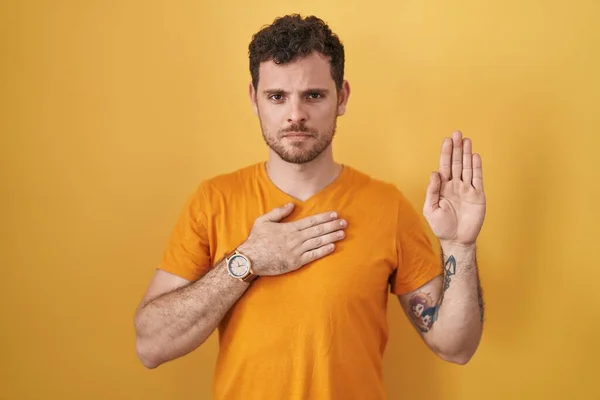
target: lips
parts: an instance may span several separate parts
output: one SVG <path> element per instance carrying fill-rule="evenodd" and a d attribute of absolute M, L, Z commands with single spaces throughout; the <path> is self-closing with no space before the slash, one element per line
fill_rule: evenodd
<path fill-rule="evenodd" d="M 312 135 L 308 134 L 310 133 L 300 132 L 289 132 L 284 135 L 284 137 L 301 138 L 307 137 L 311 137 Z"/>

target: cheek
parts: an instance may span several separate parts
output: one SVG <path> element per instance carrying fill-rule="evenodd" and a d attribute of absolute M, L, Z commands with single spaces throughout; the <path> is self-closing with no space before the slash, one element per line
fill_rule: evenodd
<path fill-rule="evenodd" d="M 332 117 L 337 116 L 337 105 L 335 104 L 330 104 L 326 105 L 321 106 L 323 107 L 318 107 L 313 110 L 312 115 L 315 119 L 324 120 L 322 121 L 330 120 Z"/>
<path fill-rule="evenodd" d="M 284 114 L 281 109 L 276 108 L 267 106 L 259 109 L 259 116 L 263 125 L 270 128 L 272 131 L 274 127 L 277 129 L 282 125 L 282 121 L 286 120 L 285 119 Z"/>
<path fill-rule="evenodd" d="M 278 130 L 277 129 L 276 124 L 274 122 L 272 116 L 262 112 L 259 113 L 260 122 L 263 128 L 270 132 Z"/>

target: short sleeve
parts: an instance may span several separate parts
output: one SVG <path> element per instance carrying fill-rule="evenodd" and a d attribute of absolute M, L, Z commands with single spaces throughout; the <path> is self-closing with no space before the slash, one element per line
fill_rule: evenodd
<path fill-rule="evenodd" d="M 390 279 L 390 291 L 396 295 L 400 295 L 412 292 L 442 273 L 441 259 L 434 251 L 423 221 L 415 209 L 405 197 L 401 194 L 398 209 L 396 237 L 397 267 Z"/>
<path fill-rule="evenodd" d="M 189 198 L 181 211 L 169 238 L 159 268 L 188 280 L 195 281 L 204 275 L 212 267 L 209 247 L 208 222 L 208 210 L 209 204 L 205 192 L 205 187 L 201 184 Z"/>

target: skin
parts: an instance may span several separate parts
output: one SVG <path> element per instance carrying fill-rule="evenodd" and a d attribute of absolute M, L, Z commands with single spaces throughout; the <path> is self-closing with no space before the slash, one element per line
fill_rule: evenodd
<path fill-rule="evenodd" d="M 443 359 L 460 364 L 466 363 L 474 353 L 480 340 L 483 323 L 483 307 L 475 257 L 475 241 L 482 226 L 485 210 L 480 156 L 471 153 L 471 142 L 467 139 L 463 140 L 460 132 L 454 132 L 452 138 L 443 140 L 439 171 L 432 173 L 423 212 L 442 246 L 443 260 L 448 272 L 413 292 L 398 297 L 401 304 L 417 328 L 424 325 L 410 310 L 409 298 L 427 293 L 439 310 L 427 332 L 419 331 L 425 343 Z M 307 57 L 281 66 L 268 61 L 260 65 L 258 88 L 249 85 L 249 96 L 255 113 L 259 119 L 264 139 L 269 147 L 267 173 L 275 185 L 291 196 L 301 200 L 309 198 L 335 179 L 342 167 L 334 161 L 331 147 L 337 118 L 345 113 L 351 87 L 345 80 L 339 92 L 331 76 L 328 60 L 317 53 Z M 229 276 L 222 259 L 201 279 L 191 282 L 158 269 L 135 313 L 137 355 L 146 367 L 153 368 L 193 351 L 207 339 L 233 304 L 243 295 L 249 285 Z M 334 210 L 290 223 L 278 222 L 292 212 L 293 205 L 275 209 L 257 219 L 247 239 L 238 249 L 253 260 L 255 273 L 259 275 L 276 275 L 288 273 L 333 252 L 335 242 L 344 238 L 347 224 Z"/>
<path fill-rule="evenodd" d="M 217 327 L 226 313 L 248 288 L 249 284 L 229 276 L 225 261 L 221 260 L 205 275 L 199 280 L 192 282 L 161 270 L 157 270 L 135 314 L 136 345 L 138 357 L 147 368 L 155 368 L 164 363 L 189 353 L 201 345 Z M 238 249 L 252 260 L 254 273 L 260 276 L 281 275 L 297 269 L 317 259 L 325 257 L 334 251 L 334 243 L 344 238 L 345 221 L 332 212 L 323 213 L 287 223 L 278 222 L 291 213 L 293 205 L 277 208 L 257 218 L 248 238 Z"/>
<path fill-rule="evenodd" d="M 485 214 L 481 156 L 472 153 L 471 139 L 463 139 L 461 131 L 454 131 L 451 137 L 443 140 L 438 171 L 432 173 L 423 212 L 432 230 L 440 241 L 444 265 L 450 260 L 454 263 L 454 273 L 436 278 L 414 292 L 398 297 L 406 314 L 411 316 L 408 304 L 411 297 L 427 292 L 439 311 L 435 317 L 427 317 L 426 324 L 413 313 L 411 318 L 416 327 L 427 326 L 426 332 L 420 331 L 425 343 L 443 359 L 460 364 L 468 362 L 478 347 L 483 327 L 483 303 L 475 254 L 475 243 L 482 226 Z M 269 148 L 268 174 L 272 181 L 285 192 L 298 199 L 305 200 L 335 179 L 340 171 L 340 166 L 333 160 L 331 143 L 335 133 L 336 118 L 344 114 L 350 93 L 349 83 L 344 81 L 342 89 L 337 95 L 327 59 L 315 53 L 308 57 L 283 66 L 265 62 L 260 68 L 260 79 L 256 90 L 250 83 L 249 92 L 255 114 L 259 117 L 264 138 Z M 309 136 L 286 138 L 286 134 L 298 132 Z"/>
<path fill-rule="evenodd" d="M 411 319 L 416 327 L 428 325 L 408 313 L 410 298 L 429 294 L 438 310 L 427 329 L 419 331 L 426 344 L 443 359 L 460 364 L 466 364 L 475 352 L 481 339 L 483 328 L 484 307 L 476 257 L 476 240 L 482 227 L 486 210 L 486 199 L 483 190 L 482 162 L 480 155 L 472 153 L 472 140 L 462 137 L 461 131 L 454 131 L 451 138 L 445 138 L 442 143 L 439 165 L 439 169 L 431 174 L 423 209 L 423 213 L 433 232 L 440 241 L 444 270 L 444 274 L 432 280 L 414 292 L 399 296 L 400 303 Z"/>
<path fill-rule="evenodd" d="M 337 177 L 342 167 L 333 161 L 331 148 L 336 118 L 344 113 L 350 87 L 346 81 L 338 94 L 330 74 L 329 63 L 322 57 L 314 55 L 291 64 L 279 66 L 271 62 L 263 63 L 259 69 L 260 79 L 256 92 L 250 84 L 251 104 L 260 121 L 264 139 L 269 147 L 267 170 L 274 183 L 295 198 L 307 199 Z M 153 368 L 189 353 L 201 345 L 217 327 L 224 315 L 245 292 L 249 285 L 229 276 L 222 259 L 202 279 L 192 282 L 158 269 L 135 313 L 136 344 L 138 357 L 147 368 Z M 247 239 L 238 249 L 252 260 L 254 272 L 258 275 L 281 275 L 297 269 L 334 251 L 334 243 L 344 238 L 347 224 L 334 210 L 289 223 L 278 222 L 293 211 L 293 204 L 273 210 L 257 219 Z M 305 135 L 291 135 L 298 132 Z"/>
<path fill-rule="evenodd" d="M 269 158 L 267 164 L 267 172 L 271 180 L 283 191 L 295 198 L 302 200 L 309 198 L 335 179 L 341 171 L 341 166 L 334 161 L 331 144 L 335 131 L 337 117 L 344 115 L 350 93 L 350 87 L 347 81 L 343 82 L 342 89 L 338 92 L 332 78 L 329 60 L 314 52 L 311 56 L 281 66 L 271 62 L 261 64 L 259 71 L 260 78 L 256 89 L 249 83 L 249 94 L 253 109 L 260 121 L 263 136 L 269 148 Z M 302 133 L 309 136 L 290 136 L 295 132 Z"/>

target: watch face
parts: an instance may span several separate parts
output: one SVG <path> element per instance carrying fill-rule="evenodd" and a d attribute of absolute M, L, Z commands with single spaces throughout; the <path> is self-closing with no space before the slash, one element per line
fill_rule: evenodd
<path fill-rule="evenodd" d="M 234 255 L 229 261 L 229 270 L 231 274 L 237 277 L 241 277 L 245 275 L 249 270 L 249 266 L 248 262 L 245 257 L 238 255 Z"/>

